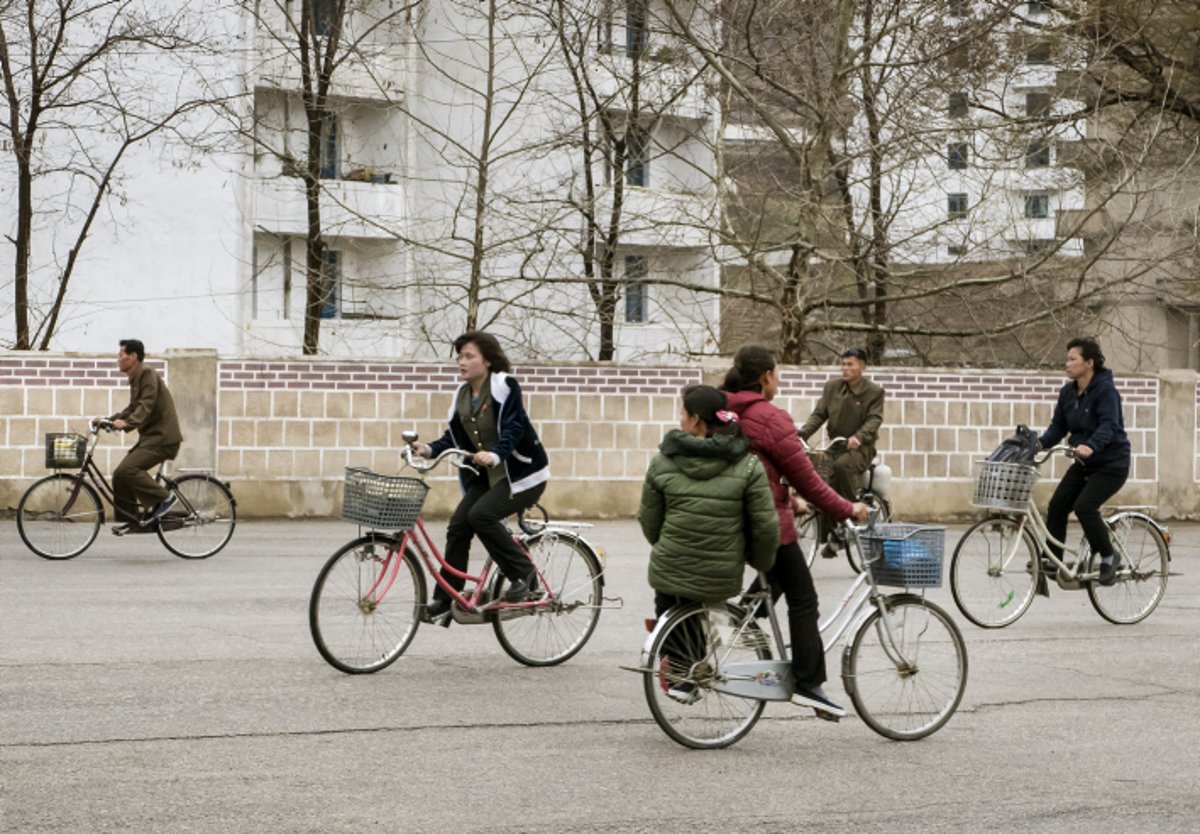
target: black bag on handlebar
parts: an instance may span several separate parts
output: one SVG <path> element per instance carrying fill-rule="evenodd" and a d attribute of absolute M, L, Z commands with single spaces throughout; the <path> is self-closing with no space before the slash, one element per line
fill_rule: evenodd
<path fill-rule="evenodd" d="M 1016 434 L 1002 442 L 1000 446 L 989 455 L 988 461 L 1030 464 L 1032 463 L 1038 449 L 1038 435 L 1024 424 L 1018 424 L 1016 428 Z"/>

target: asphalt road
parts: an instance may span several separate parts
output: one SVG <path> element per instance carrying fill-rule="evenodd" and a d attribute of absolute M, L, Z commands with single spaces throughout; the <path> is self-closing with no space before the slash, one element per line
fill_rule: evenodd
<path fill-rule="evenodd" d="M 404 658 L 376 675 L 347 677 L 324 664 L 313 647 L 307 625 L 307 596 L 320 565 L 356 529 L 333 521 L 241 523 L 229 548 L 210 560 L 191 562 L 171 557 L 152 536 L 118 540 L 105 533 L 91 550 L 70 562 L 46 562 L 25 550 L 12 522 L 0 522 L 0 832 L 458 831 L 463 832 L 963 832 L 1200 832 L 1200 525 L 1175 525 L 1174 572 L 1165 600 L 1147 621 L 1131 627 L 1109 626 L 1093 611 L 1085 593 L 1057 592 L 1004 631 L 982 631 L 958 616 L 946 588 L 932 594 L 956 616 L 968 641 L 971 675 L 960 712 L 936 735 L 916 743 L 887 742 L 853 717 L 831 725 L 787 704 L 772 704 L 750 735 L 729 750 L 700 752 L 677 747 L 650 719 L 638 676 L 617 668 L 636 662 L 652 600 L 644 579 L 647 548 L 632 522 L 603 522 L 587 534 L 608 552 L 609 593 L 623 597 L 624 608 L 604 612 L 592 641 L 569 663 L 548 669 L 522 668 L 500 650 L 489 627 L 422 628 Z M 822 561 L 815 572 L 822 599 L 830 606 L 852 577 L 846 563 Z M 837 651 L 830 652 L 830 694 L 842 700 Z"/>

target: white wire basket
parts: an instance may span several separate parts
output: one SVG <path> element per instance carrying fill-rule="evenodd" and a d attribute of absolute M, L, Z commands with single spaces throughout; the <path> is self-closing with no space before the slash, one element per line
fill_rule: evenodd
<path fill-rule="evenodd" d="M 944 553 L 945 528 L 939 526 L 887 523 L 876 525 L 861 538 L 870 572 L 877 585 L 904 587 L 940 587 L 942 583 L 942 569 Z"/>
<path fill-rule="evenodd" d="M 991 461 L 980 461 L 975 464 L 975 477 L 973 494 L 971 502 L 973 506 L 984 508 L 1017 512 L 1026 509 L 1034 486 L 1038 478 L 1038 468 L 1032 465 L 1018 463 Z"/>
<path fill-rule="evenodd" d="M 347 467 L 344 482 L 342 520 L 377 529 L 395 531 L 405 531 L 413 528 L 418 518 L 429 488 L 423 480 L 411 477 L 383 475 L 361 467 Z"/>

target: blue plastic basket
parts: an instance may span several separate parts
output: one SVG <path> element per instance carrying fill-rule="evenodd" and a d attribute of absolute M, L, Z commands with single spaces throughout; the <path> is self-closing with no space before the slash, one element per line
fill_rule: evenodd
<path fill-rule="evenodd" d="M 942 583 L 942 570 L 945 536 L 945 527 L 892 523 L 876 525 L 871 532 L 863 535 L 861 539 L 869 569 L 876 584 L 900 587 L 940 587 Z"/>

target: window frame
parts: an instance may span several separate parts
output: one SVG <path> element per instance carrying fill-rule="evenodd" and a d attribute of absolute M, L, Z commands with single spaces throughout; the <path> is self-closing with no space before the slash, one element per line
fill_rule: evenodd
<path fill-rule="evenodd" d="M 1034 169 L 1051 167 L 1051 147 L 1050 142 L 1043 138 L 1035 138 L 1027 141 L 1025 154 L 1024 165 L 1025 169 Z"/>
<path fill-rule="evenodd" d="M 645 255 L 625 255 L 623 261 L 623 273 L 622 277 L 623 291 L 623 320 L 626 325 L 648 324 L 649 288 L 645 280 L 649 275 L 649 258 Z M 640 317 L 632 318 L 634 299 L 636 299 L 636 314 Z M 630 293 L 635 288 L 637 293 Z"/>
<path fill-rule="evenodd" d="M 947 153 L 946 157 L 947 165 L 949 170 L 967 170 L 970 166 L 970 147 L 968 142 L 952 142 L 947 144 Z"/>
<path fill-rule="evenodd" d="M 626 129 L 625 144 L 625 184 L 633 187 L 648 188 L 650 184 L 650 151 L 652 142 L 650 131 L 639 125 L 631 125 Z"/>
<path fill-rule="evenodd" d="M 1025 219 L 1034 220 L 1040 220 L 1049 219 L 1050 215 L 1050 194 L 1046 192 L 1031 192 L 1023 195 L 1024 201 L 1024 208 L 1023 215 Z M 1042 209 L 1042 213 L 1038 213 L 1039 206 Z"/>
<path fill-rule="evenodd" d="M 969 212 L 969 197 L 967 193 L 963 192 L 947 192 L 947 218 L 950 220 L 956 220 L 966 218 Z M 961 203 L 961 206 L 956 207 L 955 203 Z"/>

